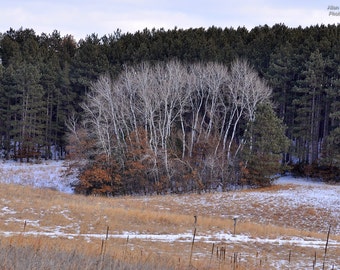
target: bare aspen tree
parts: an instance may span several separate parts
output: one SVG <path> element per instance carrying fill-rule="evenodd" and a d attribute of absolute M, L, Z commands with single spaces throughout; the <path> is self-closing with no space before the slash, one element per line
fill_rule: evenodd
<path fill-rule="evenodd" d="M 119 153 L 118 157 L 123 161 L 124 148 L 126 147 L 125 138 L 129 131 L 129 126 L 132 126 L 126 121 L 131 118 L 129 113 L 126 100 L 123 91 L 124 89 L 116 84 L 113 84 L 108 76 L 101 76 L 96 83 L 92 83 L 91 90 L 87 95 L 86 103 L 81 104 L 85 115 L 84 120 L 85 125 L 88 125 L 88 132 L 95 138 L 96 138 L 98 150 L 103 153 L 104 153 L 108 160 L 111 158 L 114 152 Z"/>
<path fill-rule="evenodd" d="M 106 102 L 107 106 L 106 114 L 109 119 L 109 123 L 111 126 L 112 131 L 112 135 L 110 139 L 112 144 L 115 144 L 111 147 L 111 151 L 115 149 L 119 154 L 119 155 L 123 155 L 124 150 L 126 146 L 125 138 L 131 128 L 131 124 L 126 122 L 127 118 L 130 123 L 131 117 L 129 111 L 128 112 L 127 100 L 125 97 L 124 89 L 120 87 L 115 83 L 110 82 L 110 78 L 107 78 L 111 87 L 107 87 L 105 93 L 104 91 L 105 97 L 104 102 Z"/>
<path fill-rule="evenodd" d="M 220 64 L 216 63 L 210 63 L 205 67 L 207 75 L 206 77 L 207 97 L 205 105 L 205 109 L 207 112 L 208 121 L 206 134 L 207 138 L 209 137 L 214 130 L 212 129 L 218 129 L 221 123 L 215 122 L 217 121 L 217 117 L 220 112 L 218 112 L 219 106 L 218 101 L 219 103 L 221 93 L 226 85 L 226 80 L 228 72 L 226 67 Z"/>
<path fill-rule="evenodd" d="M 121 92 L 122 100 L 126 100 L 125 101 L 126 108 L 123 103 L 120 107 L 121 111 L 125 111 L 125 115 L 122 115 L 122 121 L 124 121 L 124 125 L 128 131 L 126 135 L 130 142 L 131 141 L 130 136 L 130 132 L 138 129 L 142 111 L 140 111 L 141 104 L 140 98 L 138 94 L 138 87 L 136 82 L 135 73 L 132 69 L 125 68 L 119 79 L 117 83 L 117 92 Z M 139 139 L 138 134 L 136 134 L 138 143 Z"/>
<path fill-rule="evenodd" d="M 202 64 L 193 64 L 190 70 L 190 78 L 188 87 L 191 94 L 190 99 L 190 108 L 191 112 L 190 127 L 189 155 L 189 157 L 192 157 L 193 148 L 195 143 L 199 141 L 199 138 L 202 132 L 203 124 L 205 114 L 204 111 L 202 117 L 202 113 L 206 96 L 205 81 L 205 75 L 204 68 Z"/>
<path fill-rule="evenodd" d="M 91 136 L 96 137 L 97 146 L 100 152 L 105 154 L 106 158 L 110 158 L 112 153 L 111 137 L 113 132 L 111 129 L 111 120 L 107 112 L 108 105 L 107 102 L 111 98 L 107 96 L 107 92 L 111 92 L 111 84 L 108 78 L 101 77 L 97 82 L 93 84 L 91 88 L 92 90 L 87 95 L 86 103 L 82 103 L 82 107 L 85 115 L 84 120 L 85 120 L 84 124 L 89 126 L 88 130 Z"/>
<path fill-rule="evenodd" d="M 179 109 L 182 95 L 181 92 L 185 85 L 185 71 L 180 63 L 175 61 L 172 61 L 165 64 L 157 64 L 154 69 L 156 88 L 158 92 L 158 97 L 160 101 L 160 106 L 158 114 L 158 129 L 160 137 L 161 146 L 162 152 L 164 156 L 164 163 L 166 171 L 169 179 L 170 177 L 169 163 L 168 156 L 168 145 L 172 132 L 175 121 L 179 118 Z"/>
<path fill-rule="evenodd" d="M 187 135 L 187 131 L 186 129 L 187 125 L 185 117 L 186 114 L 190 113 L 192 109 L 190 106 L 190 100 L 192 88 L 188 86 L 191 79 L 189 73 L 184 68 L 182 76 L 182 84 L 180 88 L 179 86 L 179 107 L 178 111 L 180 120 L 181 131 L 182 135 L 182 157 L 180 158 L 184 159 L 185 156 L 188 148 Z"/>
<path fill-rule="evenodd" d="M 255 112 L 258 105 L 264 102 L 269 100 L 272 92 L 271 90 L 260 78 L 253 68 L 251 67 L 247 61 L 242 60 L 237 60 L 232 64 L 231 71 L 231 84 L 235 86 L 235 88 L 240 95 L 236 99 L 240 101 L 240 105 L 242 109 L 242 113 L 244 113 L 246 118 L 250 123 L 254 123 L 256 117 Z M 249 144 L 250 150 L 252 147 L 252 135 L 250 130 Z M 239 145 L 239 147 L 236 152 L 236 155 L 240 149 L 245 142 Z M 228 152 L 230 151 L 230 147 L 228 147 Z"/>
<path fill-rule="evenodd" d="M 224 128 L 223 145 L 223 149 L 226 150 L 227 148 L 227 160 L 232 163 L 230 153 L 232 144 L 233 144 L 237 129 L 241 119 L 244 115 L 243 113 L 245 109 L 245 101 L 246 85 L 245 87 L 244 73 L 239 67 L 238 60 L 231 65 L 231 66 L 227 80 L 227 88 L 226 92 L 224 96 L 224 100 L 223 104 L 225 109 L 225 114 L 227 115 L 225 124 Z M 229 140 L 228 146 L 226 149 L 227 140 Z"/>
<path fill-rule="evenodd" d="M 127 73 L 132 76 L 133 84 L 133 90 L 130 94 L 131 110 L 136 118 L 136 128 L 143 127 L 146 132 L 147 139 L 150 148 L 153 152 L 153 167 L 151 171 L 157 183 L 159 179 L 159 171 L 157 159 L 159 148 L 159 140 L 156 121 L 157 117 L 156 116 L 160 106 L 160 102 L 157 91 L 155 89 L 155 82 L 153 68 L 147 63 L 143 63 L 134 68 L 130 68 Z"/>
<path fill-rule="evenodd" d="M 69 143 L 68 147 L 67 145 L 68 156 L 71 160 L 70 167 L 76 167 L 79 165 L 83 164 L 86 159 L 88 149 L 86 149 L 86 143 L 84 146 L 84 138 L 87 134 L 86 135 L 86 130 L 79 120 L 74 111 L 69 117 L 65 124 L 68 130 L 67 139 Z"/>
<path fill-rule="evenodd" d="M 153 170 L 157 176 L 157 182 L 159 179 L 159 163 L 158 159 L 161 154 L 161 150 L 164 146 L 164 137 L 162 131 L 163 115 L 161 112 L 162 100 L 159 83 L 160 78 L 158 78 L 155 72 L 155 67 L 145 63 L 140 66 L 140 70 L 137 73 L 139 91 L 142 101 L 143 101 L 145 126 L 147 131 L 150 146 L 154 153 L 154 168 Z"/>
<path fill-rule="evenodd" d="M 78 126 L 79 119 L 76 115 L 75 112 L 72 112 L 65 123 L 66 126 L 70 134 L 70 135 L 74 137 L 79 144 L 80 140 L 80 139 L 78 135 Z"/>

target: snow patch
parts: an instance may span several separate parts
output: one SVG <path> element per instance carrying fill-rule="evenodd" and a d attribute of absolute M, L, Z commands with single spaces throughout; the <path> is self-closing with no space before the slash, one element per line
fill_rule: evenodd
<path fill-rule="evenodd" d="M 21 163 L 12 161 L 4 161 L 0 163 L 0 183 L 17 184 L 22 185 L 26 185 L 31 186 L 37 188 L 45 188 L 54 189 L 62 192 L 69 193 L 73 193 L 73 190 L 70 184 L 77 180 L 75 176 L 66 176 L 65 174 L 67 167 L 64 161 L 45 161 L 38 164 L 25 163 Z"/>

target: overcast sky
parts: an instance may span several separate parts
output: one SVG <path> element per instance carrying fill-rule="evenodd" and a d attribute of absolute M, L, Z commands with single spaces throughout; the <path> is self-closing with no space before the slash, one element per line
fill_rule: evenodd
<path fill-rule="evenodd" d="M 157 28 L 172 29 L 176 27 L 181 29 L 216 26 L 222 28 L 244 26 L 250 29 L 256 26 L 268 24 L 270 27 L 276 23 L 283 23 L 290 27 L 307 26 L 319 24 L 335 24 L 340 23 L 340 0 L 297 1 L 289 0 L 282 1 L 274 0 L 270 1 L 265 0 L 161 0 L 58 0 L 1 0 L 0 17 L 0 32 L 5 32 L 12 28 L 16 30 L 20 28 L 32 28 L 38 34 L 45 33 L 49 34 L 56 30 L 63 36 L 67 34 L 73 35 L 77 40 L 95 32 L 100 37 L 106 34 L 110 34 L 119 29 L 124 33 L 128 32 L 133 33 L 139 30 Z M 335 15 L 330 15 L 329 7 L 333 7 Z"/>

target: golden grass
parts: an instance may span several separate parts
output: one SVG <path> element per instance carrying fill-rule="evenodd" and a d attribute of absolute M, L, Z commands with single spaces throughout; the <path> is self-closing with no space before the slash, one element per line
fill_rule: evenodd
<path fill-rule="evenodd" d="M 81 243 L 69 240 L 61 239 L 55 239 L 40 237 L 39 238 L 18 236 L 4 239 L 2 240 L 0 250 L 0 268 L 3 269 L 86 269 L 139 269 L 143 270 L 154 269 L 159 269 L 159 265 L 164 269 L 175 269 L 175 263 L 170 257 L 164 256 L 160 257 L 153 253 L 141 252 L 133 252 L 127 249 L 126 250 L 116 249 L 113 245 L 105 244 L 105 252 L 101 250 L 101 241 L 98 240 L 91 243 Z M 26 267 L 33 265 L 35 267 Z M 2 253 L 6 252 L 7 256 Z"/>
<path fill-rule="evenodd" d="M 109 226 L 109 234 L 120 234 L 124 232 L 159 234 L 176 234 L 192 232 L 194 227 L 194 215 L 198 215 L 197 235 L 205 235 L 211 242 L 196 241 L 193 250 L 193 265 L 201 269 L 233 269 L 237 263 L 238 269 L 272 269 L 271 260 L 287 260 L 289 251 L 300 259 L 305 257 L 306 263 L 310 263 L 315 253 L 321 257 L 322 248 L 302 247 L 287 244 L 255 242 L 245 243 L 213 238 L 208 236 L 220 232 L 233 232 L 234 228 L 233 216 L 240 215 L 236 227 L 236 234 L 246 235 L 250 238 L 290 239 L 294 237 L 325 239 L 327 228 L 318 229 L 313 223 L 310 227 L 298 226 L 292 220 L 285 223 L 281 218 L 280 212 L 271 205 L 264 205 L 255 201 L 243 206 L 244 202 L 231 204 L 229 199 L 234 196 L 241 196 L 249 191 L 234 192 L 219 194 L 157 196 L 141 197 L 126 197 L 110 198 L 74 195 L 66 194 L 47 189 L 36 189 L 21 186 L 0 184 L 0 208 L 3 212 L 0 216 L 0 232 L 16 232 L 20 235 L 0 238 L 2 245 L 30 246 L 34 249 L 58 250 L 94 256 L 100 256 L 103 242 L 105 245 L 105 253 L 119 260 L 135 263 L 147 262 L 153 265 L 159 263 L 161 257 L 163 263 L 168 267 L 176 269 L 185 269 L 188 265 L 191 243 L 187 241 L 167 242 L 135 239 L 132 234 L 127 238 L 110 238 L 106 241 L 102 238 L 85 237 L 84 234 L 105 234 Z M 286 212 L 288 219 L 304 219 L 322 214 L 327 217 L 328 213 L 321 213 L 320 209 L 302 207 Z M 57 229 L 61 232 L 74 235 L 72 237 L 62 236 L 55 238 L 43 236 L 32 236 L 29 232 L 53 232 Z M 340 264 L 337 260 L 340 256 L 339 246 L 336 250 L 330 247 L 328 257 L 330 261 Z M 277 192 L 279 186 L 258 190 L 258 192 Z M 224 248 L 226 256 L 217 255 L 217 246 Z M 340 241 L 340 235 L 331 234 L 331 239 Z M 256 213 L 261 213 L 261 220 L 256 217 Z M 235 263 L 233 256 L 239 256 Z M 216 245 L 213 255 L 211 248 Z M 295 186 L 282 186 L 291 189 Z"/>

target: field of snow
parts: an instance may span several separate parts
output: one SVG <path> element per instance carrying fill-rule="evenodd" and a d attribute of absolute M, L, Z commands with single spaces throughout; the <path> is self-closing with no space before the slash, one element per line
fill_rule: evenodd
<path fill-rule="evenodd" d="M 326 233 L 331 224 L 331 235 L 340 236 L 340 185 L 327 185 L 323 183 L 306 179 L 285 176 L 278 179 L 274 184 L 274 188 L 266 189 L 236 191 L 224 193 L 211 193 L 202 195 L 180 196 L 162 196 L 132 197 L 128 199 L 153 211 L 177 211 L 191 216 L 195 208 L 199 211 L 198 216 L 205 216 L 225 218 L 230 220 L 237 216 L 237 221 L 241 223 L 251 221 L 260 224 L 273 224 L 277 226 L 293 228 L 321 233 Z M 0 183 L 11 183 L 21 185 L 28 185 L 38 188 L 46 188 L 68 193 L 73 193 L 70 184 L 74 181 L 74 177 L 65 177 L 66 166 L 62 161 L 50 162 L 38 164 L 23 164 L 11 162 L 0 162 Z M 39 236 L 45 236 L 53 238 L 61 237 L 69 239 L 82 238 L 87 241 L 106 238 L 105 232 L 83 232 L 71 213 L 68 209 L 56 208 L 66 221 L 64 225 L 43 225 L 43 221 L 36 218 L 33 209 L 25 209 L 32 212 L 32 218 L 18 217 L 19 210 L 12 207 L 9 199 L 0 199 L 0 221 L 6 224 L 27 224 L 31 229 L 26 231 L 24 235 Z M 315 237 L 297 236 L 267 237 L 250 235 L 241 233 L 235 235 L 231 230 L 225 231 L 198 231 L 195 241 L 205 244 L 219 243 L 236 246 L 253 246 L 270 245 L 274 248 L 285 246 L 304 249 L 309 248 L 322 251 L 325 246 L 325 239 Z M 192 228 L 177 233 L 151 232 L 139 231 L 137 226 L 127 226 L 129 230 L 111 232 L 107 237 L 115 239 L 124 239 L 128 238 L 145 242 L 188 243 L 192 242 Z M 333 254 L 340 254 L 340 241 L 331 237 L 329 243 L 329 249 L 337 251 Z M 289 269 L 306 269 L 310 264 L 310 260 L 302 260 Z M 4 230 L 0 230 L 0 236 L 11 236 L 21 234 L 20 230 Z M 330 258 L 333 269 L 340 269 L 340 258 L 334 257 Z M 282 265 L 279 259 L 273 260 L 272 269 L 281 269 Z M 126 208 L 123 201 L 116 201 L 116 206 Z M 319 260 L 317 267 L 321 267 Z"/>
<path fill-rule="evenodd" d="M 38 188 L 49 188 L 57 190 L 62 192 L 71 193 L 73 192 L 70 184 L 75 180 L 74 177 L 70 176 L 66 177 L 65 175 L 66 167 L 64 161 L 42 161 L 39 163 L 23 163 L 11 161 L 0 161 L 0 183 L 9 183 L 23 185 L 27 185 Z"/>

